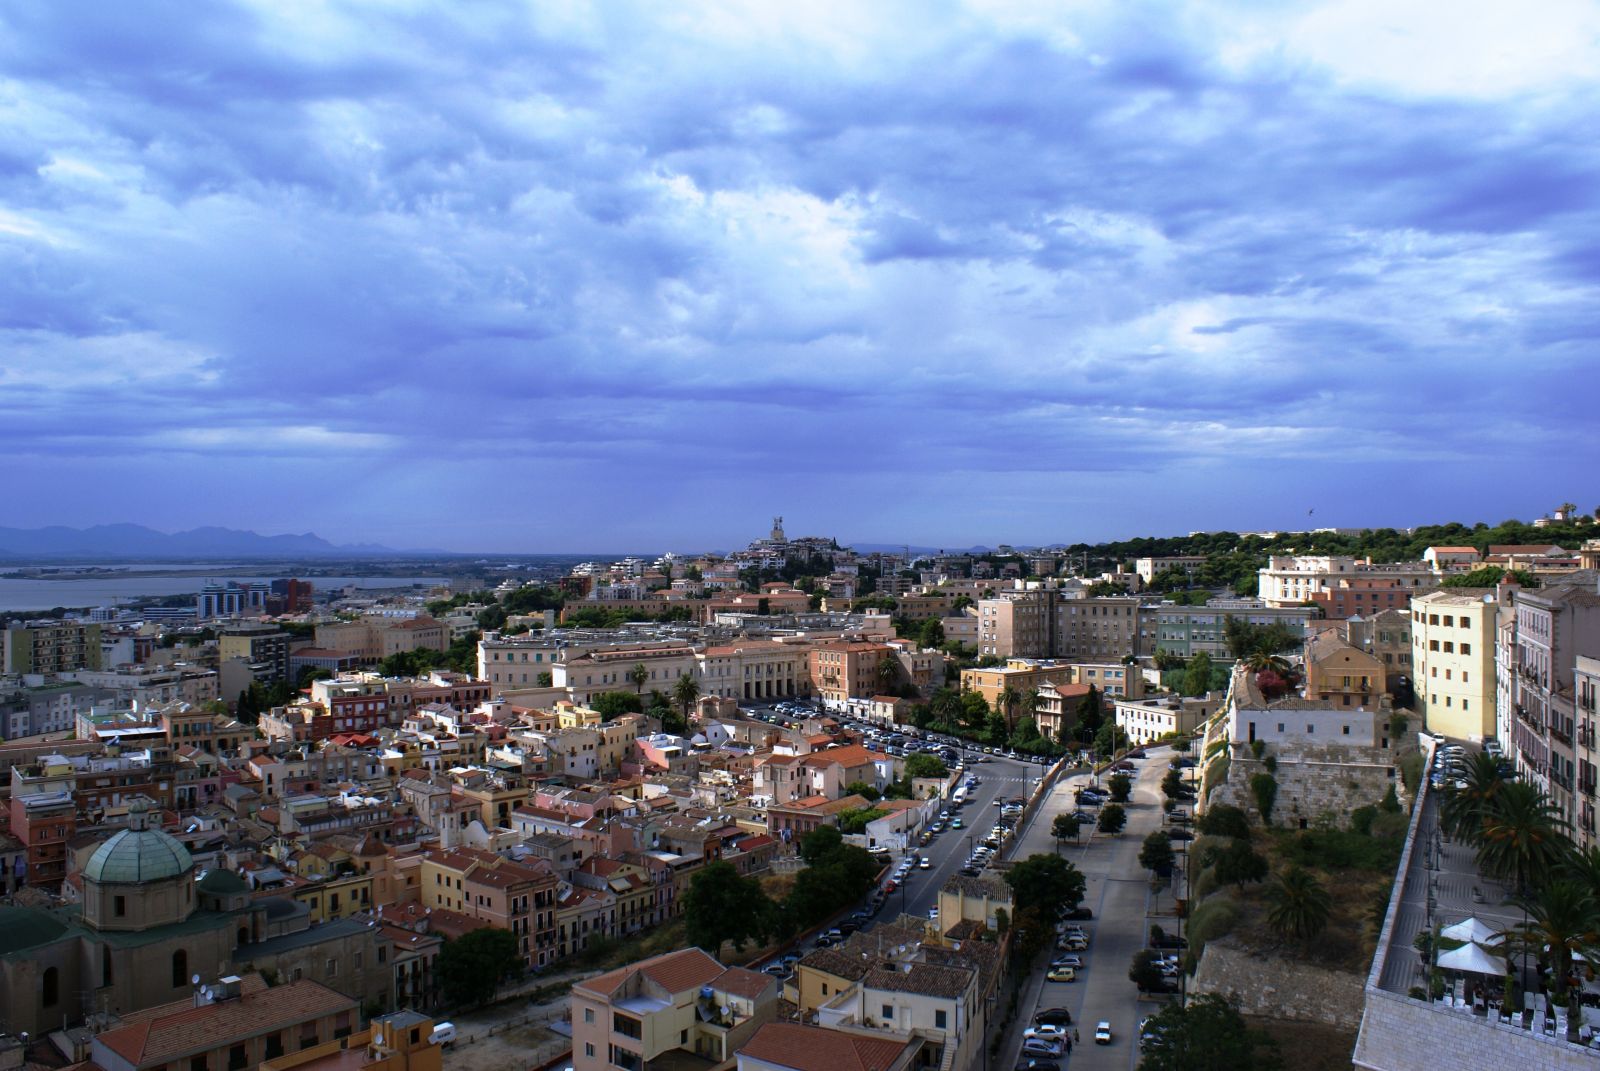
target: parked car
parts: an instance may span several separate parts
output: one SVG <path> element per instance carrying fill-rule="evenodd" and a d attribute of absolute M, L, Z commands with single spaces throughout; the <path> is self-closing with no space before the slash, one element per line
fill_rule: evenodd
<path fill-rule="evenodd" d="M 925 857 L 918 861 L 918 868 L 925 870 L 931 868 L 931 860 Z"/>
<path fill-rule="evenodd" d="M 1063 1007 L 1053 1007 L 1039 1010 L 1035 1014 L 1032 1021 L 1034 1026 L 1057 1025 L 1063 1027 L 1070 1026 L 1073 1020 L 1070 1010 Z"/>
<path fill-rule="evenodd" d="M 1092 920 L 1093 916 L 1093 911 L 1088 906 L 1080 905 L 1063 913 L 1061 918 L 1071 921 L 1085 921 Z"/>
<path fill-rule="evenodd" d="M 1024 1040 L 1035 1037 L 1039 1037 L 1049 1040 L 1059 1040 L 1065 1036 L 1067 1029 L 1064 1024 L 1057 1022 L 1051 1022 L 1044 1024 L 1037 1024 L 1026 1029 L 1024 1033 Z"/>
<path fill-rule="evenodd" d="M 1015 1071 L 1061 1071 L 1061 1066 L 1058 1060 L 1042 1057 L 1031 1057 L 1024 1055 L 1015 1066 Z"/>
<path fill-rule="evenodd" d="M 1183 828 L 1169 828 L 1167 831 L 1167 838 L 1172 841 L 1188 841 L 1194 839 L 1194 834 L 1188 830 Z"/>
<path fill-rule="evenodd" d="M 1068 954 L 1057 957 L 1051 964 L 1052 967 L 1060 967 L 1064 966 L 1079 969 L 1083 967 L 1083 961 L 1081 956 L 1077 954 Z"/>
<path fill-rule="evenodd" d="M 1061 1056 L 1064 1048 L 1064 1038 L 1053 1038 L 1034 1037 L 1025 1039 L 1022 1048 L 1023 1055 L 1052 1058 Z"/>
<path fill-rule="evenodd" d="M 1109 1021 L 1102 1020 L 1097 1023 L 1094 1034 L 1094 1039 L 1096 1044 L 1110 1044 L 1112 1041 L 1112 1031 Z"/>
<path fill-rule="evenodd" d="M 1052 967 L 1047 974 L 1047 980 L 1051 982 L 1076 982 L 1077 968 L 1066 966 L 1060 967 Z"/>

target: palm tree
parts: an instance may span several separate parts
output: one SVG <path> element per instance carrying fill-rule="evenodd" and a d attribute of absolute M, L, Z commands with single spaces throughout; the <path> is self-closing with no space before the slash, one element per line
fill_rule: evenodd
<path fill-rule="evenodd" d="M 1007 683 L 997 697 L 997 704 L 1006 723 L 1008 737 L 1013 730 L 1012 712 L 1015 705 L 1021 698 L 1019 693 Z"/>
<path fill-rule="evenodd" d="M 1600 904 L 1600 847 L 1591 846 L 1581 850 L 1574 850 L 1568 860 L 1566 868 L 1569 876 L 1591 892 Z"/>
<path fill-rule="evenodd" d="M 684 719 L 686 726 L 690 719 L 690 710 L 700 694 L 700 688 L 693 676 L 686 672 L 680 675 L 673 687 L 673 697 L 682 709 Z"/>
<path fill-rule="evenodd" d="M 1022 712 L 1024 717 L 1036 720 L 1040 699 L 1040 691 L 1036 688 L 1032 688 L 1021 697 Z"/>
<path fill-rule="evenodd" d="M 1281 657 L 1264 650 L 1257 650 L 1246 659 L 1247 668 L 1254 673 L 1270 671 L 1283 675 L 1289 672 L 1289 663 Z"/>
<path fill-rule="evenodd" d="M 1495 792 L 1486 810 L 1479 841 L 1478 860 L 1481 869 L 1496 876 L 1513 878 L 1518 895 L 1525 895 L 1530 878 L 1546 876 L 1555 871 L 1563 860 L 1567 844 L 1559 811 L 1536 787 L 1526 782 L 1504 782 Z"/>
<path fill-rule="evenodd" d="M 642 690 L 644 685 L 650 678 L 650 671 L 644 663 L 640 662 L 635 664 L 628 672 L 628 679 L 635 683 L 638 693 L 642 698 Z"/>
<path fill-rule="evenodd" d="M 1579 882 L 1567 877 L 1541 883 L 1536 893 L 1522 901 L 1528 921 L 1506 933 L 1508 944 L 1542 956 L 1547 949 L 1551 958 L 1551 996 L 1554 1003 L 1560 1004 L 1566 991 L 1575 956 L 1581 961 L 1592 966 L 1600 963 L 1600 955 L 1593 948 L 1600 939 L 1600 907 L 1591 891 Z M 1568 1041 L 1576 1041 L 1580 1016 L 1569 1014 L 1567 1020 Z"/>
<path fill-rule="evenodd" d="M 1474 754 L 1463 779 L 1467 784 L 1444 795 L 1441 804 L 1441 824 L 1448 836 L 1475 844 L 1479 842 L 1487 818 L 1497 793 L 1506 783 L 1502 777 L 1497 762 L 1485 753 L 1479 752 Z"/>
<path fill-rule="evenodd" d="M 891 695 L 897 690 L 900 678 L 900 664 L 897 658 L 889 653 L 884 653 L 878 663 L 876 672 L 877 682 L 880 694 Z"/>
<path fill-rule="evenodd" d="M 1291 936 L 1303 940 L 1315 936 L 1325 928 L 1332 910 L 1332 897 L 1312 873 L 1298 866 L 1292 866 L 1265 892 L 1269 906 L 1267 918 L 1269 924 L 1282 938 Z"/>

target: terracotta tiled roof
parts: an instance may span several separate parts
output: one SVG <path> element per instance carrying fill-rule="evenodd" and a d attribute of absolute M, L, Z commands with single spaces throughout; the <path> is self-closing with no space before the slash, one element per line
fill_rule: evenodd
<path fill-rule="evenodd" d="M 822 767 L 837 764 L 850 768 L 871 764 L 879 756 L 860 745 L 849 745 L 829 749 L 806 756 L 804 761 L 809 766 Z"/>
<path fill-rule="evenodd" d="M 767 975 L 740 967 L 729 967 L 712 984 L 715 989 L 754 1000 L 760 997 L 776 984 L 774 979 Z"/>
<path fill-rule="evenodd" d="M 863 987 L 885 991 L 909 993 L 944 998 L 955 998 L 964 993 L 972 981 L 974 971 L 952 967 L 936 966 L 924 963 L 913 963 L 907 971 L 879 969 L 871 969 L 862 980 Z"/>
<path fill-rule="evenodd" d="M 761 1027 L 739 1051 L 740 1055 L 797 1071 L 884 1071 L 901 1058 L 910 1043 L 888 1038 L 869 1037 L 789 1022 L 769 1022 Z"/>
<path fill-rule="evenodd" d="M 357 1002 L 314 981 L 303 980 L 269 988 L 246 987 L 241 998 L 197 1007 L 189 1000 L 156 1008 L 124 1026 L 98 1035 L 95 1040 L 135 1067 L 154 1067 L 194 1054 L 208 1052 L 243 1039 L 273 1032 L 338 1012 L 357 1014 Z"/>
<path fill-rule="evenodd" d="M 727 971 L 716 959 L 698 948 L 689 948 L 646 959 L 595 977 L 574 986 L 601 997 L 609 997 L 636 974 L 642 974 L 670 993 L 679 993 L 695 989 L 711 983 Z"/>

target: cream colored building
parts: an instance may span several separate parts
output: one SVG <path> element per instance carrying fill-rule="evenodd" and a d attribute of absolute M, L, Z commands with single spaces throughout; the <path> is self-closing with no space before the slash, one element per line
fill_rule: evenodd
<path fill-rule="evenodd" d="M 1412 598 L 1412 659 L 1416 704 L 1427 729 L 1457 740 L 1480 741 L 1495 734 L 1496 697 L 1495 636 L 1499 607 L 1492 590 L 1448 589 Z"/>
<path fill-rule="evenodd" d="M 1191 734 L 1221 706 L 1221 697 L 1193 699 L 1172 695 L 1152 697 L 1142 700 L 1117 700 L 1114 705 L 1115 724 L 1125 733 L 1134 746 L 1148 745 L 1173 733 Z"/>
<path fill-rule="evenodd" d="M 1289 607 L 1315 601 L 1332 593 L 1343 584 L 1365 581 L 1382 581 L 1386 586 L 1422 590 L 1435 586 L 1439 580 L 1433 568 L 1424 562 L 1390 563 L 1377 564 L 1368 559 L 1331 555 L 1274 555 L 1269 557 L 1269 564 L 1258 571 L 1258 597 L 1269 607 Z"/>

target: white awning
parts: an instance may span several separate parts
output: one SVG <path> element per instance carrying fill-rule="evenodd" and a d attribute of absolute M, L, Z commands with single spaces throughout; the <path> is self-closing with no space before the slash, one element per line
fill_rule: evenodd
<path fill-rule="evenodd" d="M 1489 975 L 1501 975 L 1505 973 L 1506 967 L 1503 959 L 1489 954 L 1474 943 L 1468 943 L 1459 948 L 1440 954 L 1437 963 L 1439 968 Z"/>

